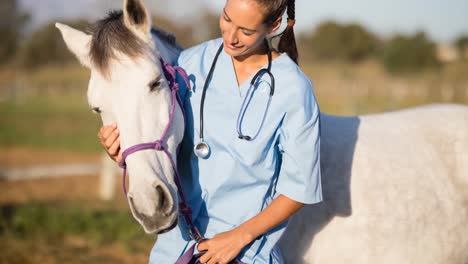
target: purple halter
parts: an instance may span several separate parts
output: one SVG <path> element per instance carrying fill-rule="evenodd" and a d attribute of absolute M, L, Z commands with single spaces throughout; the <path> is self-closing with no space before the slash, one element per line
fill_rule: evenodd
<path fill-rule="evenodd" d="M 189 88 L 189 84 L 188 77 L 184 69 L 180 67 L 176 66 L 173 67 L 160 59 L 161 63 L 163 67 L 164 74 L 169 84 L 171 91 L 171 108 L 169 121 L 164 130 L 159 140 L 154 141 L 154 142 L 138 144 L 128 148 L 122 153 L 122 159 L 118 165 L 124 170 L 123 177 L 123 191 L 126 196 L 127 193 L 125 180 L 126 174 L 126 158 L 130 155 L 136 152 L 143 150 L 154 149 L 158 151 L 163 151 L 170 159 L 173 166 L 175 172 L 178 176 L 177 170 L 175 166 L 175 163 L 165 147 L 164 146 L 164 142 L 166 139 L 167 134 L 173 122 L 175 112 L 176 104 L 176 100 L 182 110 L 184 117 L 184 123 L 185 121 L 185 115 L 180 98 L 177 93 L 179 87 L 176 81 L 175 82 L 176 74 L 179 73 L 182 77 Z M 176 184 L 180 180 L 176 176 Z"/>
<path fill-rule="evenodd" d="M 154 141 L 154 142 L 138 144 L 128 148 L 122 153 L 122 159 L 118 164 L 123 170 L 122 185 L 124 194 L 127 195 L 126 184 L 126 174 L 127 166 L 125 161 L 128 156 L 139 151 L 153 149 L 157 151 L 162 151 L 169 159 L 175 173 L 175 181 L 181 201 L 179 204 L 179 209 L 190 228 L 191 237 L 198 242 L 202 240 L 203 238 L 198 230 L 194 225 L 192 219 L 192 212 L 187 202 L 182 186 L 180 177 L 174 160 L 169 152 L 164 145 L 167 134 L 173 122 L 177 102 L 182 110 L 185 123 L 185 114 L 181 100 L 177 92 L 179 87 L 176 78 L 177 72 L 182 77 L 188 88 L 190 86 L 187 74 L 183 68 L 176 66 L 172 66 L 160 59 L 164 74 L 169 84 L 171 91 L 171 108 L 169 121 L 164 130 L 159 140 Z"/>

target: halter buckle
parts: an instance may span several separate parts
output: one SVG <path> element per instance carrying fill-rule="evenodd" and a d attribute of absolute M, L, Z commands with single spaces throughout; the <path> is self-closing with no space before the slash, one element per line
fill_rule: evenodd
<path fill-rule="evenodd" d="M 154 149 L 158 151 L 162 151 L 164 148 L 163 144 L 161 140 L 158 140 L 154 142 Z"/>

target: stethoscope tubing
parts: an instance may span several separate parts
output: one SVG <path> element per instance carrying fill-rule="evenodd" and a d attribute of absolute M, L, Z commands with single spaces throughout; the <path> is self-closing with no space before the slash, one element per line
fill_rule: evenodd
<path fill-rule="evenodd" d="M 274 78 L 270 71 L 266 69 L 261 69 L 253 78 L 250 84 L 250 86 L 246 94 L 246 98 L 249 100 L 244 99 L 241 107 L 238 114 L 236 126 L 236 129 L 240 139 L 244 139 L 248 141 L 252 141 L 257 137 L 261 130 L 265 121 L 272 98 L 274 91 Z M 262 73 L 268 74 L 271 80 L 271 87 L 267 104 L 259 126 L 257 130 L 253 136 L 244 135 L 242 131 L 242 125 L 244 117 L 247 111 L 248 106 L 252 99 L 255 92 L 255 82 Z"/>
<path fill-rule="evenodd" d="M 237 124 L 236 128 L 239 138 L 249 141 L 253 140 L 257 137 L 261 130 L 265 121 L 275 88 L 275 80 L 273 74 L 271 73 L 272 53 L 267 41 L 264 41 L 268 48 L 268 67 L 261 69 L 255 74 L 250 83 L 250 86 L 244 99 L 237 118 Z M 268 102 L 259 127 L 253 137 L 243 134 L 241 125 L 249 104 L 255 91 L 254 87 L 257 80 L 262 74 L 268 74 L 271 80 L 270 90 Z M 213 76 L 218 59 L 223 49 L 223 44 L 221 44 L 214 58 L 204 84 L 200 104 L 200 142 L 194 146 L 194 150 L 196 155 L 201 158 L 206 158 L 209 154 L 209 146 L 204 139 L 204 108 L 207 89 L 208 91 L 209 84 Z M 199 150 L 204 148 L 206 148 L 205 154 L 200 154 Z"/>
<path fill-rule="evenodd" d="M 213 61 L 206 79 L 204 85 L 201 98 L 200 111 L 200 138 L 201 142 L 204 142 L 204 104 L 206 96 L 206 92 L 209 86 L 209 84 L 211 80 L 212 79 L 216 64 L 221 53 L 223 49 L 223 45 L 222 43 L 218 50 Z"/>

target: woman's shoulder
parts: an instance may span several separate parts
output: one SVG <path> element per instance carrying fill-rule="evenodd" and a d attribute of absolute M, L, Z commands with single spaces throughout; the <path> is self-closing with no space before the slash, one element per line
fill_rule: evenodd
<path fill-rule="evenodd" d="M 278 80 L 275 91 L 275 95 L 278 94 L 280 98 L 287 98 L 286 100 L 282 99 L 284 110 L 288 113 L 302 113 L 305 111 L 314 111 L 318 110 L 318 103 L 315 94 L 313 82 L 294 61 L 287 56 L 287 54 L 282 54 L 277 68 L 272 68 L 274 76 Z"/>
<path fill-rule="evenodd" d="M 272 69 L 274 76 L 277 76 L 278 82 L 282 82 L 282 85 L 278 85 L 285 89 L 287 93 L 297 93 L 302 94 L 307 93 L 313 91 L 313 86 L 312 81 L 303 71 L 300 66 L 295 63 L 286 53 L 281 53 L 278 59 L 278 63 L 272 67 Z"/>
<path fill-rule="evenodd" d="M 222 42 L 222 38 L 218 38 L 204 42 L 182 51 L 178 59 L 178 64 L 183 67 L 184 66 L 190 65 L 190 63 L 200 63 L 200 60 L 206 58 L 210 57 L 214 57 L 218 49 Z"/>

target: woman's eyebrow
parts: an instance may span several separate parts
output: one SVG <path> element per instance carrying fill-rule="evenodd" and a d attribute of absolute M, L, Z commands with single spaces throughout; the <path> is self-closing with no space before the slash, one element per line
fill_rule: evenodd
<path fill-rule="evenodd" d="M 255 29 L 250 29 L 243 27 L 238 27 L 244 30 L 249 31 L 253 33 L 257 32 L 256 31 Z M 232 20 L 227 13 L 224 7 L 223 9 L 224 14 L 229 20 L 233 21 Z"/>

